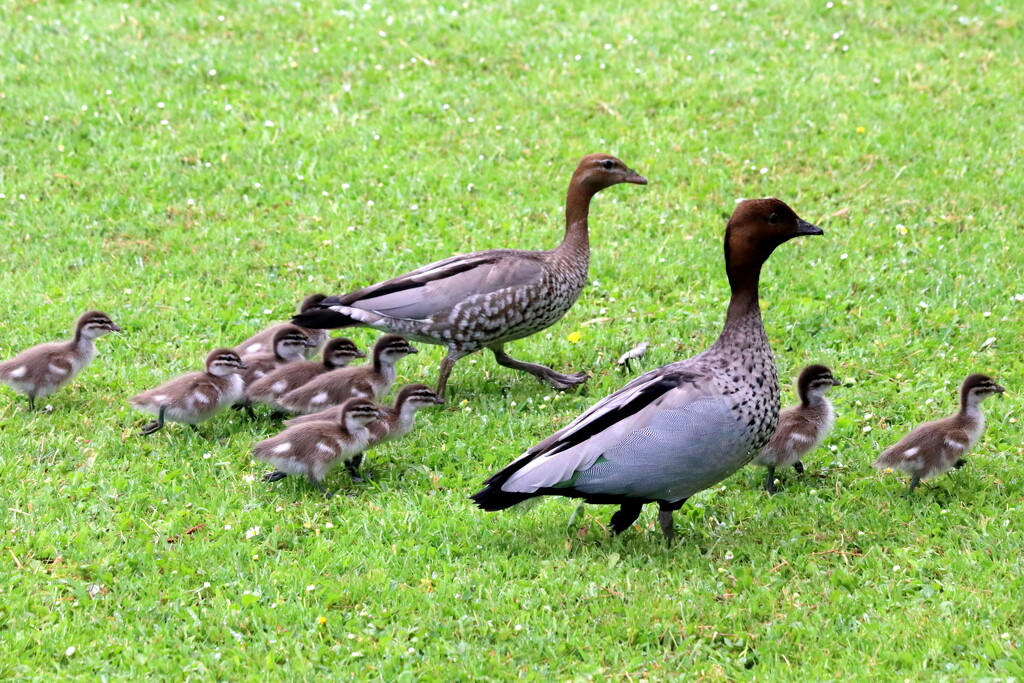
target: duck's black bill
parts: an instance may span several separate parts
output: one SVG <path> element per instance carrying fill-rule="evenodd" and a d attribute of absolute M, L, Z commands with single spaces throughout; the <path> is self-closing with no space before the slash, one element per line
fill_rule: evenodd
<path fill-rule="evenodd" d="M 796 235 L 799 236 L 820 235 L 824 235 L 824 231 L 820 228 L 803 220 L 798 218 L 797 221 L 797 226 Z"/>

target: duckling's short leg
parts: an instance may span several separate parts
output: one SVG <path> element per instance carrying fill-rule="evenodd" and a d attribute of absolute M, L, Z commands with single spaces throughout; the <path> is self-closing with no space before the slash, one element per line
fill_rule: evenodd
<path fill-rule="evenodd" d="M 277 470 L 272 472 L 264 474 L 262 478 L 265 482 L 269 483 L 278 481 L 286 477 L 287 473 Z"/>
<path fill-rule="evenodd" d="M 257 416 L 253 408 L 252 404 L 247 402 L 243 404 L 244 409 L 249 419 L 256 420 Z"/>
<path fill-rule="evenodd" d="M 447 381 L 452 370 L 457 361 L 469 353 L 467 352 L 450 347 L 446 356 L 441 363 L 437 388 L 435 393 L 439 396 L 443 397 L 445 392 Z"/>
<path fill-rule="evenodd" d="M 803 475 L 805 470 L 802 461 L 798 461 L 793 464 L 793 468 L 797 473 Z"/>
<path fill-rule="evenodd" d="M 527 372 L 556 389 L 569 389 L 585 382 L 590 378 L 586 372 L 575 373 L 570 375 L 560 373 L 542 365 L 516 360 L 505 353 L 503 343 L 495 346 L 490 347 L 499 365 L 521 371 Z"/>
<path fill-rule="evenodd" d="M 150 435 L 163 428 L 166 408 L 165 406 L 160 406 L 160 407 L 157 419 L 146 424 L 140 431 L 140 435 L 145 436 Z"/>
<path fill-rule="evenodd" d="M 197 425 L 193 423 L 188 424 L 195 434 L 201 434 L 199 429 Z"/>
<path fill-rule="evenodd" d="M 630 501 L 622 504 L 620 509 L 613 514 L 610 521 L 610 526 L 613 534 L 618 535 L 630 528 L 639 516 L 642 510 L 643 503 Z"/>
<path fill-rule="evenodd" d="M 332 498 L 334 493 L 329 491 L 321 481 L 315 477 L 315 476 L 311 471 L 307 476 L 309 482 L 319 490 L 328 500 Z"/>
<path fill-rule="evenodd" d="M 920 476 L 914 475 L 912 478 L 911 482 L 907 491 L 903 496 L 908 499 L 912 492 L 917 486 L 920 482 Z"/>
<path fill-rule="evenodd" d="M 769 465 L 767 468 L 767 473 L 764 487 L 767 492 L 772 495 L 776 494 L 775 479 L 775 466 Z"/>
<path fill-rule="evenodd" d="M 35 396 L 30 394 L 29 396 L 28 394 L 29 405 L 29 409 L 32 413 L 35 409 Z"/>
<path fill-rule="evenodd" d="M 353 482 L 358 483 L 363 481 L 363 477 L 358 472 L 364 458 L 364 453 L 360 453 L 349 460 L 345 462 L 346 469 L 351 477 Z"/>
<path fill-rule="evenodd" d="M 967 464 L 967 461 L 962 458 L 958 460 L 953 464 L 953 468 L 959 469 L 963 467 L 963 466 Z"/>

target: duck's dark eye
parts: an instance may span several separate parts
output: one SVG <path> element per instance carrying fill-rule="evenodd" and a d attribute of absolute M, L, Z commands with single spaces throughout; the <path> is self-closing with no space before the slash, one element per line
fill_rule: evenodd
<path fill-rule="evenodd" d="M 777 224 L 780 220 L 779 214 L 774 212 L 769 215 L 768 220 L 769 224 Z"/>
<path fill-rule="evenodd" d="M 615 165 L 614 161 L 610 160 L 611 159 L 607 159 L 602 162 L 602 164 L 603 168 L 608 169 L 612 169 Z"/>

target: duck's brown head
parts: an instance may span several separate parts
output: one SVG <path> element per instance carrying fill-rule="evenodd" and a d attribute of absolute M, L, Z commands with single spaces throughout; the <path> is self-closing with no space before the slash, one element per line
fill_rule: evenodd
<path fill-rule="evenodd" d="M 572 184 L 582 186 L 594 193 L 620 183 L 628 183 L 646 185 L 648 181 L 617 158 L 611 155 L 598 153 L 585 156 L 579 163 L 572 180 Z"/>
<path fill-rule="evenodd" d="M 761 267 L 777 246 L 795 237 L 824 234 L 820 228 L 800 218 L 786 203 L 774 198 L 744 200 L 737 205 L 727 225 L 725 236 L 725 259 L 730 281 L 734 288 L 741 283 L 756 282 Z"/>

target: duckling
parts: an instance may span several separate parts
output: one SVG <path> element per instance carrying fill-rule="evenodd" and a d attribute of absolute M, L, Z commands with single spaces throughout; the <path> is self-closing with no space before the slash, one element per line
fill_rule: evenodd
<path fill-rule="evenodd" d="M 414 354 L 419 351 L 398 335 L 386 334 L 377 341 L 372 352 L 373 365 L 333 370 L 315 377 L 307 383 L 281 396 L 276 403 L 286 411 L 302 414 L 317 412 L 331 406 L 337 405 L 352 397 L 364 397 L 377 400 L 389 390 L 396 377 L 395 364 L 406 355 Z"/>
<path fill-rule="evenodd" d="M 339 337 L 328 341 L 324 348 L 322 362 L 309 361 L 288 363 L 269 372 L 246 386 L 242 398 L 249 404 L 265 403 L 278 408 L 276 401 L 280 396 L 303 385 L 319 375 L 332 370 L 347 367 L 353 359 L 366 357 L 349 338 Z"/>
<path fill-rule="evenodd" d="M 241 398 L 244 386 L 242 378 L 238 373 L 248 367 L 234 350 L 222 348 L 210 352 L 205 360 L 206 371 L 189 373 L 132 397 L 129 401 L 135 409 L 157 415 L 157 419 L 145 425 L 139 435 L 150 435 L 161 429 L 166 421 L 186 423 L 198 432 L 196 424 L 211 417 L 225 406 L 232 405 Z"/>
<path fill-rule="evenodd" d="M 110 332 L 118 332 L 122 329 L 112 321 L 107 314 L 97 311 L 88 311 L 77 319 L 74 337 L 71 341 L 47 343 L 29 348 L 8 361 L 0 363 L 0 381 L 15 391 L 28 397 L 30 410 L 35 410 L 35 399 L 49 396 L 65 385 L 92 361 L 96 352 L 95 340 Z"/>
<path fill-rule="evenodd" d="M 271 326 L 263 330 L 235 346 L 233 350 L 241 357 L 245 359 L 252 355 L 269 352 L 273 349 L 273 342 L 276 333 L 288 323 Z M 326 331 L 320 329 L 302 328 L 312 343 L 305 351 L 305 357 L 310 358 L 315 356 L 319 348 L 325 344 L 328 338 Z M 318 293 L 309 295 L 303 299 L 300 305 L 300 313 L 305 312 L 317 306 L 325 299 L 326 295 Z"/>
<path fill-rule="evenodd" d="M 990 396 L 1003 393 L 1005 389 L 988 376 L 981 374 L 972 374 L 965 379 L 960 388 L 960 410 L 954 415 L 920 425 L 895 444 L 884 451 L 872 465 L 880 470 L 897 469 L 911 475 L 911 482 L 904 496 L 909 496 L 922 479 L 928 479 L 938 476 L 952 468 L 959 468 L 966 464 L 964 457 L 977 443 L 985 429 L 985 421 L 980 404 Z"/>
<path fill-rule="evenodd" d="M 266 474 L 263 479 L 268 482 L 278 481 L 290 474 L 305 474 L 310 482 L 329 499 L 334 495 L 323 485 L 323 480 L 332 467 L 361 453 L 367 446 L 371 437 L 366 425 L 387 415 L 368 398 L 350 398 L 343 404 L 340 419 L 334 422 L 318 421 L 289 427 L 282 432 L 255 445 L 253 449 L 254 457 L 275 467 L 275 471 Z"/>
<path fill-rule="evenodd" d="M 285 365 L 304 359 L 306 350 L 316 346 L 316 342 L 310 339 L 302 329 L 293 325 L 281 325 L 273 336 L 272 350 L 243 356 L 246 368 L 241 375 L 243 382 L 247 386 L 274 370 Z"/>
<path fill-rule="evenodd" d="M 368 447 L 377 445 L 400 438 L 410 432 L 414 426 L 416 411 L 431 405 L 444 405 L 444 399 L 438 396 L 432 389 L 422 384 L 405 385 L 399 392 L 392 407 L 380 406 L 385 414 L 383 418 L 368 425 L 371 435 Z M 338 422 L 341 416 L 344 406 L 338 406 L 315 413 L 296 417 L 285 421 L 285 425 L 290 426 L 319 421 Z M 360 453 L 344 463 L 354 481 L 361 481 L 358 471 L 364 456 Z"/>
<path fill-rule="evenodd" d="M 356 325 L 404 335 L 416 341 L 445 346 L 449 349 L 440 367 L 437 394 L 443 397 L 450 372 L 460 358 L 482 349 L 490 349 L 500 365 L 529 373 L 557 389 L 566 389 L 587 381 L 587 373 L 563 374 L 544 366 L 513 359 L 503 350 L 506 343 L 535 334 L 559 321 L 575 302 L 587 280 L 590 252 L 588 226 L 589 205 L 594 194 L 619 183 L 647 184 L 647 180 L 609 154 L 593 154 L 582 158 L 571 180 L 566 201 L 566 228 L 562 244 L 550 251 L 499 249 L 454 256 L 346 295 L 330 297 L 293 319 L 294 323 L 308 327 L 338 328 Z"/>
<path fill-rule="evenodd" d="M 484 511 L 502 510 L 535 496 L 552 495 L 580 498 L 587 502 L 621 506 L 611 519 L 611 530 L 617 534 L 631 527 L 646 503 L 658 503 L 660 528 L 667 544 L 674 540 L 673 513 L 693 494 L 714 485 L 744 467 L 775 433 L 779 412 L 779 389 L 776 368 L 759 309 L 758 286 L 762 266 L 776 248 L 796 236 L 824 234 L 821 229 L 799 218 L 790 207 L 776 198 L 740 201 L 725 230 L 725 266 L 732 294 L 721 334 L 711 347 L 699 355 L 649 371 L 608 396 L 485 481 L 485 487 L 471 497 Z"/>
<path fill-rule="evenodd" d="M 777 429 L 769 442 L 754 459 L 751 463 L 767 467 L 765 489 L 771 494 L 775 494 L 775 469 L 792 465 L 799 475 L 803 473 L 802 456 L 816 449 L 832 429 L 835 419 L 835 410 L 826 395 L 832 387 L 840 384 L 829 368 L 823 365 L 809 365 L 803 369 L 797 381 L 800 404 L 783 410 L 780 414 Z"/>

